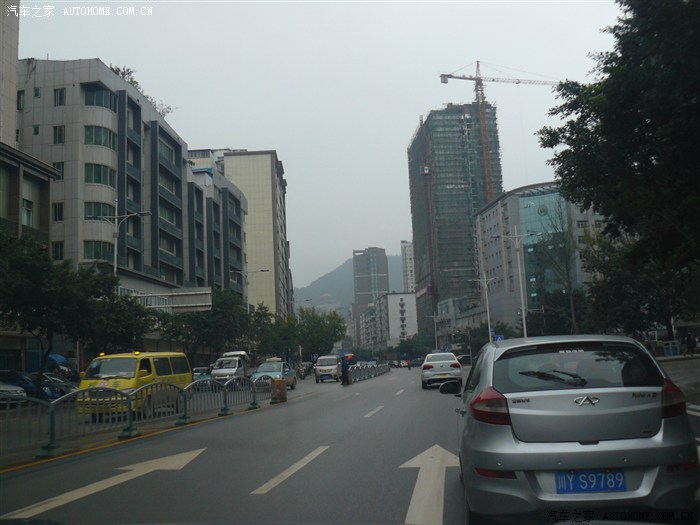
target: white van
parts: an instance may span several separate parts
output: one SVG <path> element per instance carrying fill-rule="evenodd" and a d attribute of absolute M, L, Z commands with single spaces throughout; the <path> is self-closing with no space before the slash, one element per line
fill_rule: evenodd
<path fill-rule="evenodd" d="M 217 359 L 212 368 L 211 375 L 212 379 L 219 381 L 223 383 L 234 378 L 238 378 L 249 377 L 249 359 L 248 354 L 244 351 L 233 351 L 231 352 L 225 352 L 221 357 Z"/>

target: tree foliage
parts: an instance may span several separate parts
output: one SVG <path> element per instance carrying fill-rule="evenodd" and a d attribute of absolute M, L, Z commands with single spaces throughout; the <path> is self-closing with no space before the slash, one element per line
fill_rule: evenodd
<path fill-rule="evenodd" d="M 143 89 L 135 77 L 136 71 L 126 66 L 117 66 L 110 64 L 110 68 L 115 74 L 135 87 L 153 106 L 160 115 L 164 118 L 176 109 L 162 101 L 144 93 Z"/>
<path fill-rule="evenodd" d="M 560 128 L 546 127 L 539 132 L 541 146 L 556 149 L 551 162 L 560 181 L 562 193 L 570 200 L 587 208 L 591 206 L 607 219 L 607 232 L 614 236 L 633 235 L 637 241 L 631 254 L 635 259 L 650 258 L 657 260 L 665 270 L 688 267 L 700 259 L 700 238 L 697 234 L 697 221 L 700 216 L 700 179 L 697 172 L 700 164 L 700 96 L 697 80 L 700 76 L 700 2 L 679 0 L 617 0 L 625 13 L 609 31 L 615 38 L 614 50 L 597 56 L 597 81 L 588 85 L 570 81 L 561 83 L 557 89 L 563 103 L 549 112 L 567 121 Z"/>
<path fill-rule="evenodd" d="M 332 349 L 335 343 L 343 339 L 346 331 L 346 324 L 344 319 L 336 312 L 321 312 L 314 307 L 310 308 L 300 308 L 298 318 L 299 327 L 298 328 L 299 339 L 304 357 L 304 360 L 310 360 L 311 354 L 316 354 L 321 355 L 329 353 Z"/>
<path fill-rule="evenodd" d="M 621 330 L 627 333 L 642 332 L 650 329 L 658 323 L 666 327 L 669 337 L 674 337 L 672 318 L 677 317 L 691 319 L 700 314 L 698 299 L 700 295 L 700 264 L 696 263 L 677 269 L 668 269 L 656 259 L 636 257 L 636 240 L 623 237 L 614 239 L 601 235 L 582 252 L 584 267 L 595 276 L 589 287 L 590 308 L 588 318 L 594 329 L 598 331 L 610 331 Z"/>
<path fill-rule="evenodd" d="M 104 271 L 95 265 L 75 267 L 72 261 L 52 262 L 45 246 L 28 236 L 17 237 L 0 230 L 0 323 L 4 328 L 30 334 L 38 343 L 42 350 L 41 369 L 43 370 L 53 347 L 54 336 L 63 335 L 74 341 L 83 341 L 94 351 L 133 347 L 152 326 L 149 314 L 131 299 L 116 296 L 115 289 L 118 279 L 110 272 Z"/>

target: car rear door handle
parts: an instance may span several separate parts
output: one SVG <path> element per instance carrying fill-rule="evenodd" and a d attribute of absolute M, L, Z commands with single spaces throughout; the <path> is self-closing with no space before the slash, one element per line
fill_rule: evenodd
<path fill-rule="evenodd" d="M 460 415 L 464 416 L 467 412 L 468 411 L 458 408 L 456 408 L 455 411 L 457 413 Z"/>

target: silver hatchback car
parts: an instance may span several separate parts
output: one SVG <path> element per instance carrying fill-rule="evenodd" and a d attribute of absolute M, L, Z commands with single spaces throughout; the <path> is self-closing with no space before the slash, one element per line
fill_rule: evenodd
<path fill-rule="evenodd" d="M 473 514 L 491 515 L 509 513 L 529 516 L 537 523 L 546 523 L 547 513 L 567 511 L 597 515 L 605 510 L 644 509 L 691 511 L 700 481 L 697 446 L 688 420 L 684 395 L 668 378 L 650 353 L 634 339 L 612 336 L 551 336 L 493 342 L 483 347 L 462 389 L 457 382 L 444 383 L 439 391 L 461 397 L 459 412 L 459 457 L 466 504 L 467 524 Z"/>

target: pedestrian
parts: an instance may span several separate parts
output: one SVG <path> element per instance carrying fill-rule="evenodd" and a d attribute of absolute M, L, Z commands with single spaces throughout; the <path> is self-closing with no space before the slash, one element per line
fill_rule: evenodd
<path fill-rule="evenodd" d="M 341 384 L 344 385 L 349 385 L 349 365 L 348 361 L 346 357 L 341 358 Z"/>
<path fill-rule="evenodd" d="M 407 359 L 407 367 L 409 371 L 411 368 L 411 359 L 409 359 L 411 358 Z"/>
<path fill-rule="evenodd" d="M 696 338 L 692 335 L 694 334 L 689 333 L 686 338 L 687 354 L 693 356 L 695 355 L 696 342 Z"/>

